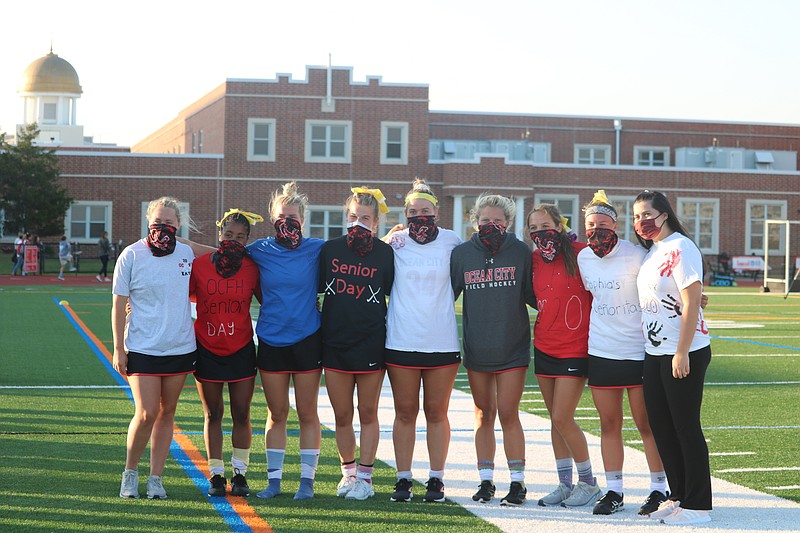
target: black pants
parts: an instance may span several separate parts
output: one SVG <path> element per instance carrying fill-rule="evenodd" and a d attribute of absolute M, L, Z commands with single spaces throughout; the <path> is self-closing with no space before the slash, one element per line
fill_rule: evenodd
<path fill-rule="evenodd" d="M 102 264 L 101 269 L 98 275 L 106 277 L 108 277 L 107 267 L 108 267 L 109 256 L 107 255 L 99 255 Z"/>
<path fill-rule="evenodd" d="M 683 508 L 698 510 L 712 510 L 712 498 L 708 449 L 701 425 L 700 416 L 705 375 L 711 359 L 711 348 L 709 346 L 689 353 L 690 373 L 685 379 L 677 379 L 672 377 L 672 357 L 667 355 L 659 356 L 645 355 L 643 390 L 649 420 L 659 453 L 663 462 L 671 493 L 670 499 L 680 501 Z"/>

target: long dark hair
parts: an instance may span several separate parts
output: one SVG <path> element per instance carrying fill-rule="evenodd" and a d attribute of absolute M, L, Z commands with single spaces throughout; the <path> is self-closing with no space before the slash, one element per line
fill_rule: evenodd
<path fill-rule="evenodd" d="M 667 218 L 666 223 L 673 232 L 679 233 L 692 240 L 689 234 L 680 221 L 666 196 L 662 192 L 645 190 L 638 195 L 634 200 L 634 204 L 641 202 L 650 202 L 653 208 L 661 213 L 667 213 Z M 652 247 L 653 241 L 644 239 L 636 233 L 637 240 L 644 248 L 649 249 Z"/>

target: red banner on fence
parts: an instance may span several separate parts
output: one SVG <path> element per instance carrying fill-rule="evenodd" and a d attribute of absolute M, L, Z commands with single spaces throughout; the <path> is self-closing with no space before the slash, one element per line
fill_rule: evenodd
<path fill-rule="evenodd" d="M 29 273 L 38 274 L 38 260 L 39 250 L 37 246 L 25 246 L 24 253 L 24 268 L 25 272 Z"/>

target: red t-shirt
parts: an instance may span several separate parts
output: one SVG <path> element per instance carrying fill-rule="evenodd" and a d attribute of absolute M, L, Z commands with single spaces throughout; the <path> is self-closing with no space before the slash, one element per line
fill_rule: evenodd
<path fill-rule="evenodd" d="M 588 338 L 592 296 L 585 288 L 579 270 L 574 278 L 567 275 L 564 263 L 563 253 L 577 253 L 588 245 L 582 243 L 572 242 L 572 250 L 563 250 L 552 263 L 546 263 L 537 249 L 533 253 L 533 286 L 537 301 L 538 314 L 534 327 L 534 346 L 541 351 L 555 358 L 588 358 Z"/>
<path fill-rule="evenodd" d="M 258 267 L 250 258 L 245 256 L 240 270 L 234 275 L 228 278 L 220 277 L 211 261 L 211 253 L 199 257 L 193 262 L 190 283 L 190 294 L 195 296 L 197 316 L 194 326 L 197 341 L 214 354 L 221 356 L 231 355 L 245 346 L 253 337 L 253 331 L 250 307 L 253 295 L 259 294 L 259 274 Z"/>

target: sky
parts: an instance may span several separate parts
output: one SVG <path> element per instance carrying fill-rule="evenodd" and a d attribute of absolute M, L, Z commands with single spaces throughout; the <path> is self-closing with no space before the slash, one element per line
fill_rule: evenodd
<path fill-rule="evenodd" d="M 77 121 L 95 141 L 130 147 L 177 116 L 178 112 L 229 79 L 275 79 L 278 73 L 290 73 L 295 80 L 306 80 L 306 66 L 327 66 L 329 54 L 335 67 L 351 67 L 354 82 L 380 75 L 385 83 L 428 84 L 431 110 L 656 118 L 800 124 L 800 30 L 800 2 L 793 0 L 482 0 L 407 0 L 400 2 L 341 0 L 227 0 L 223 2 L 174 0 L 100 1 L 4 1 L 0 21 L 3 51 L 0 55 L 0 131 L 11 132 L 22 117 L 22 102 L 16 91 L 28 65 L 51 50 L 74 65 L 84 92 L 77 105 Z"/>

